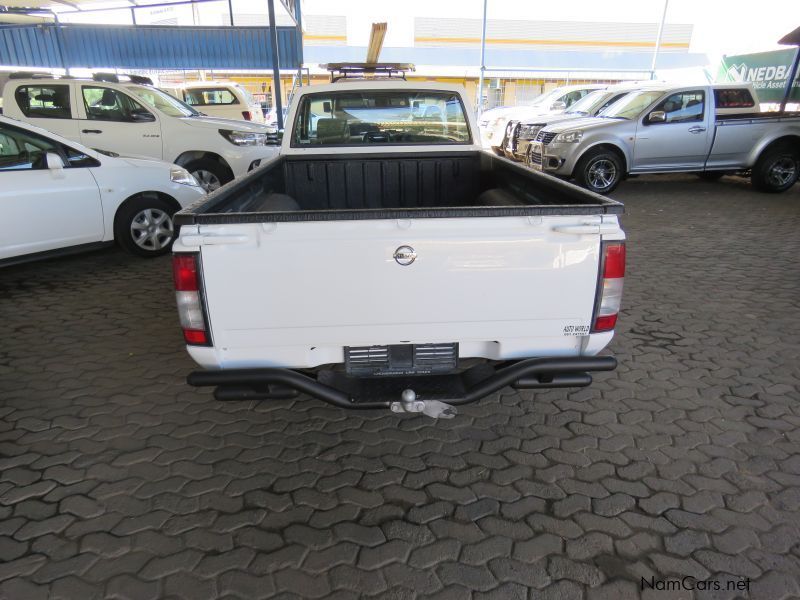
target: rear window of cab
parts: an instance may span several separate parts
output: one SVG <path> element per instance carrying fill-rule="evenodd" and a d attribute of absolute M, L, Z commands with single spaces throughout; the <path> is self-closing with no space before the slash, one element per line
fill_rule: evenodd
<path fill-rule="evenodd" d="M 717 109 L 736 108 L 754 108 L 755 102 L 749 90 L 732 88 L 733 89 L 714 89 L 715 103 Z"/>
<path fill-rule="evenodd" d="M 194 88 L 185 90 L 184 95 L 184 101 L 191 106 L 229 105 L 239 104 L 239 102 L 236 96 L 229 88 Z"/>
<path fill-rule="evenodd" d="M 418 90 L 369 90 L 365 91 L 341 91 L 307 94 L 302 97 L 296 113 L 291 144 L 295 147 L 382 145 L 470 144 L 471 136 L 464 109 L 459 96 L 453 92 Z"/>

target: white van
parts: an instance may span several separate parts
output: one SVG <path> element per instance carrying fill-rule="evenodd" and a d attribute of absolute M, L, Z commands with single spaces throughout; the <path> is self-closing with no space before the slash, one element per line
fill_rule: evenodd
<path fill-rule="evenodd" d="M 184 83 L 180 86 L 163 87 L 160 88 L 208 116 L 264 123 L 265 119 L 260 105 L 246 89 L 236 82 L 203 82 Z"/>
<path fill-rule="evenodd" d="M 137 83 L 91 79 L 56 78 L 51 76 L 29 76 L 22 74 L 11 78 L 3 89 L 4 115 L 33 124 L 89 147 L 129 156 L 146 156 L 177 164 L 189 170 L 207 191 L 211 191 L 254 168 L 277 154 L 278 148 L 273 144 L 275 130 L 259 124 L 244 121 L 208 117 L 154 87 Z"/>

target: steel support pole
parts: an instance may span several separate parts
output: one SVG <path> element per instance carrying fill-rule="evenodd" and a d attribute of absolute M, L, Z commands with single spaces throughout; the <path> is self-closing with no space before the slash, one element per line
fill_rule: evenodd
<path fill-rule="evenodd" d="M 229 18 L 229 23 L 232 28 L 234 25 L 234 15 L 232 3 L 232 0 L 228 0 Z"/>
<path fill-rule="evenodd" d="M 796 50 L 794 58 L 788 77 L 783 99 L 780 106 L 780 112 L 782 113 L 785 111 L 786 105 L 793 91 L 793 85 L 798 73 L 798 67 L 800 63 L 800 45 Z"/>
<path fill-rule="evenodd" d="M 669 0 L 664 0 L 664 7 L 660 24 L 658 30 L 657 37 L 652 59 L 651 70 L 651 80 L 655 78 L 655 73 L 657 60 L 661 44 L 664 26 L 668 8 Z"/>
<path fill-rule="evenodd" d="M 274 0 L 267 0 L 268 6 L 269 17 L 270 37 L 273 63 L 272 67 L 273 75 L 273 91 L 275 95 L 275 105 L 278 128 L 281 131 L 284 127 L 282 109 L 280 72 L 280 63 L 278 37 L 275 15 L 274 4 Z"/>
<path fill-rule="evenodd" d="M 477 109 L 476 114 L 479 117 L 483 110 L 483 93 L 484 83 L 485 61 L 486 30 L 487 28 L 487 8 L 488 0 L 483 0 L 482 34 L 481 35 L 480 70 L 478 90 Z"/>

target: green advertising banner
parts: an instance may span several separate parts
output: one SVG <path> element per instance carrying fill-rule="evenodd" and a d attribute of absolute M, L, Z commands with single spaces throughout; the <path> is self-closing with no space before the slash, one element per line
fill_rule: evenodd
<path fill-rule="evenodd" d="M 748 82 L 752 83 L 762 103 L 780 103 L 783 98 L 788 78 L 795 55 L 800 49 L 790 49 L 748 54 L 727 56 L 723 57 L 716 80 L 718 82 Z M 800 100 L 800 81 L 795 79 L 790 100 Z"/>

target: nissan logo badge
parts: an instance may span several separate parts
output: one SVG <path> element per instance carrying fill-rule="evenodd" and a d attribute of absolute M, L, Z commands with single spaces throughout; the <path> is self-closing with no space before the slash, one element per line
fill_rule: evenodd
<path fill-rule="evenodd" d="M 417 257 L 415 250 L 409 246 L 405 245 L 397 248 L 394 253 L 394 258 L 397 263 L 403 266 L 407 266 L 413 263 Z"/>

